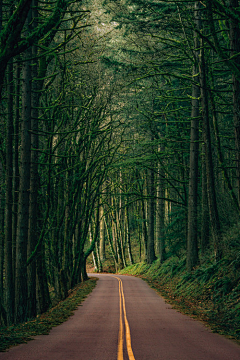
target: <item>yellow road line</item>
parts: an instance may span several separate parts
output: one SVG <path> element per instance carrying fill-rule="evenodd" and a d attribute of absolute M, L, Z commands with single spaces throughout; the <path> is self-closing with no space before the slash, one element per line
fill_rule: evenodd
<path fill-rule="evenodd" d="M 120 279 L 121 283 L 122 297 L 123 303 L 124 317 L 125 321 L 126 333 L 126 338 L 127 348 L 129 360 L 135 360 L 132 349 L 131 342 L 131 338 L 130 329 L 126 314 L 125 301 L 125 299 L 123 291 L 123 285 L 121 280 Z"/>
<path fill-rule="evenodd" d="M 126 341 L 128 356 L 129 360 L 135 360 L 135 358 L 133 354 L 131 343 L 131 337 L 129 324 L 127 318 L 125 303 L 125 299 L 124 295 L 123 288 L 122 280 L 120 278 L 113 276 L 118 280 L 119 284 L 119 288 L 120 308 L 120 323 L 119 328 L 118 349 L 118 360 L 123 360 L 123 332 L 122 311 L 122 305 L 123 307 L 124 317 L 126 333 Z"/>
<path fill-rule="evenodd" d="M 122 303 L 121 288 L 120 281 L 119 283 L 119 298 L 120 312 L 119 329 L 118 346 L 118 355 L 117 359 L 119 360 L 123 360 L 123 329 L 122 312 Z"/>

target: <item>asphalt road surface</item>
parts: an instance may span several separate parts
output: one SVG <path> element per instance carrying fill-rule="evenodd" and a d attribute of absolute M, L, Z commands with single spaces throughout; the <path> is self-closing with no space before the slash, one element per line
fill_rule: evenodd
<path fill-rule="evenodd" d="M 100 274 L 97 286 L 69 320 L 51 330 L 50 334 L 38 336 L 32 341 L 15 347 L 4 353 L 0 353 L 0 359 L 9 360 L 91 360 L 240 360 L 240 346 L 233 342 L 219 335 L 213 333 L 202 324 L 174 310 L 153 290 L 141 279 L 129 276 Z"/>

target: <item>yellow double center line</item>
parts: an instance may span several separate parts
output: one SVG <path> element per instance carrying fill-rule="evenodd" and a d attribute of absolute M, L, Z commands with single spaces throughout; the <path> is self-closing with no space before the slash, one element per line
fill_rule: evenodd
<path fill-rule="evenodd" d="M 120 314 L 119 330 L 118 345 L 118 355 L 117 360 L 123 360 L 123 345 L 124 341 L 123 322 L 123 316 L 122 316 L 124 313 L 124 317 L 126 336 L 126 343 L 128 355 L 129 360 L 135 360 L 135 358 L 133 354 L 131 343 L 131 338 L 130 329 L 126 314 L 125 300 L 122 281 L 120 278 L 113 276 L 118 280 L 119 284 L 119 294 Z"/>

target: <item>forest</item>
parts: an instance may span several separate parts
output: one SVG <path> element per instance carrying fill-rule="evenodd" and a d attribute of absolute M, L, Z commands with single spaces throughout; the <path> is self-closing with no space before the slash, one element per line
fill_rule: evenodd
<path fill-rule="evenodd" d="M 52 303 L 66 298 L 70 289 L 87 278 L 87 264 L 91 264 L 95 270 L 117 272 L 134 263 L 143 262 L 148 265 L 158 263 L 160 267 L 170 259 L 181 259 L 186 274 L 193 274 L 203 264 L 211 268 L 217 264 L 228 266 L 232 278 L 223 284 L 226 294 L 237 288 L 235 305 L 239 308 L 240 229 L 239 225 L 240 205 L 240 0 L 167 1 L 149 0 L 2 0 L 0 4 L 0 289 L 0 324 L 5 326 L 24 322 L 48 310 Z"/>

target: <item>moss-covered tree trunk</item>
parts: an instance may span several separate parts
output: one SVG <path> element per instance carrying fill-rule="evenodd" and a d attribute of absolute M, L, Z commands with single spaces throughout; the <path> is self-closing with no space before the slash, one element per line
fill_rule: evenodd
<path fill-rule="evenodd" d="M 129 206 L 126 206 L 125 209 L 125 224 L 126 239 L 128 254 L 130 265 L 134 264 L 133 256 L 132 253 L 131 236 L 130 232 L 129 215 Z"/>
<path fill-rule="evenodd" d="M 190 149 L 189 172 L 189 182 L 188 205 L 188 220 L 187 243 L 187 268 L 190 272 L 198 262 L 198 226 L 197 222 L 198 216 L 198 169 L 199 147 L 199 100 L 200 96 L 199 75 L 199 51 L 200 43 L 198 35 L 196 31 L 194 31 L 194 56 L 192 94 L 191 126 L 190 139 Z M 200 8 L 200 3 L 195 1 L 194 17 L 196 29 L 199 31 L 201 29 Z"/>
<path fill-rule="evenodd" d="M 237 194 L 239 205 L 240 203 L 240 83 L 239 78 L 233 72 L 232 76 L 233 102 L 233 115 L 235 136 L 236 156 L 236 170 L 237 190 Z M 231 18 L 229 23 L 230 29 L 230 50 L 231 56 L 234 60 L 236 66 L 240 71 L 240 27 L 239 22 L 236 18 Z M 229 0 L 229 7 L 233 12 L 237 12 L 239 8 L 239 0 Z"/>
<path fill-rule="evenodd" d="M 29 222 L 28 245 L 28 258 L 32 253 L 37 245 L 37 241 L 39 236 L 37 219 L 38 209 L 38 191 L 39 187 L 38 166 L 38 150 L 39 146 L 38 135 L 38 112 L 40 92 L 38 92 L 38 84 L 37 80 L 38 70 L 36 56 L 37 58 L 37 47 L 35 44 L 31 49 L 33 60 L 31 66 L 32 89 L 31 104 L 31 154 L 30 177 L 30 191 L 29 214 Z M 37 313 L 36 283 L 36 258 L 28 265 L 28 314 L 29 318 L 35 317 Z M 36 27 L 37 18 L 38 14 L 37 10 L 38 0 L 33 0 L 32 5 L 32 16 L 33 20 L 31 25 Z"/>
<path fill-rule="evenodd" d="M 45 247 L 43 243 L 42 243 L 38 249 L 37 262 L 37 309 L 39 313 L 43 313 L 47 311 L 50 306 L 51 302 L 50 297 L 48 285 L 47 273 L 45 259 Z"/>
<path fill-rule="evenodd" d="M 204 254 L 208 248 L 209 244 L 209 209 L 208 202 L 207 189 L 206 168 L 206 155 L 205 144 L 202 144 L 202 193 L 201 214 L 201 252 L 203 256 Z"/>
<path fill-rule="evenodd" d="M 221 259 L 222 255 L 222 236 L 220 223 L 216 197 L 216 192 L 214 174 L 212 155 L 211 138 L 209 116 L 208 96 L 207 85 L 206 68 L 205 59 L 204 42 L 203 40 L 201 45 L 200 68 L 200 74 L 201 96 L 202 113 L 203 123 L 203 138 L 205 147 L 206 170 L 207 186 L 208 200 L 210 220 L 211 226 L 214 245 L 215 260 L 217 261 Z"/>
<path fill-rule="evenodd" d="M 31 50 L 28 49 L 24 54 L 23 73 L 22 98 L 22 116 L 21 139 L 21 148 L 20 150 L 21 162 L 20 181 L 19 192 L 18 219 L 17 232 L 16 257 L 16 295 L 15 318 L 15 322 L 22 322 L 26 320 L 28 314 L 27 311 L 28 289 L 27 280 L 27 250 L 29 222 L 29 200 L 30 178 L 31 143 L 31 137 L 30 133 L 31 125 L 31 66 L 30 62 L 31 56 Z M 31 22 L 30 13 L 28 19 L 28 25 Z"/>
<path fill-rule="evenodd" d="M 148 199 L 148 232 L 147 253 L 147 263 L 150 264 L 156 259 L 155 252 L 155 234 L 154 230 L 155 226 L 154 227 L 155 211 L 155 186 L 154 182 L 155 178 L 154 174 L 154 170 L 153 168 L 148 171 L 147 176 Z"/>
<path fill-rule="evenodd" d="M 15 106 L 14 129 L 14 141 L 13 148 L 14 152 L 13 157 L 14 161 L 13 166 L 13 199 L 12 214 L 13 212 L 12 219 L 12 247 L 13 279 L 15 285 L 16 265 L 16 247 L 17 227 L 18 211 L 19 189 L 19 181 L 20 177 L 19 170 L 19 144 L 20 138 L 19 134 L 20 116 L 20 81 L 21 67 L 19 62 L 17 61 L 16 65 L 15 74 Z M 17 60 L 20 60 L 20 57 L 18 55 Z"/>
<path fill-rule="evenodd" d="M 156 210 L 156 236 L 158 255 L 161 263 L 163 263 L 166 257 L 165 242 L 165 205 L 164 201 L 165 185 L 165 175 L 164 171 L 161 166 L 161 164 L 158 165 L 157 184 L 157 189 Z"/>
<path fill-rule="evenodd" d="M 13 135 L 14 131 L 13 124 L 13 64 L 10 60 L 8 67 L 8 108 L 7 125 L 6 148 L 6 193 L 5 216 L 5 297 L 6 303 L 7 321 L 8 325 L 12 323 L 14 318 L 14 291 L 13 274 L 12 251 L 12 221 L 13 185 Z"/>
<path fill-rule="evenodd" d="M 100 220 L 99 237 L 99 253 L 100 259 L 102 263 L 104 262 L 106 258 L 105 249 L 105 232 L 104 215 L 104 209 L 102 205 L 100 205 L 100 210 L 99 215 L 100 217 L 99 222 Z"/>

